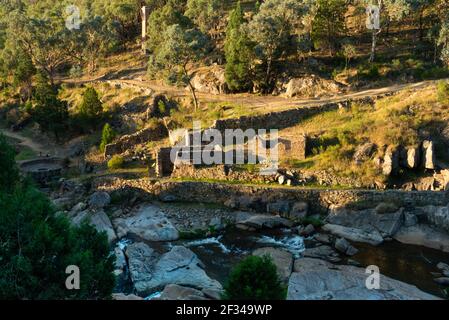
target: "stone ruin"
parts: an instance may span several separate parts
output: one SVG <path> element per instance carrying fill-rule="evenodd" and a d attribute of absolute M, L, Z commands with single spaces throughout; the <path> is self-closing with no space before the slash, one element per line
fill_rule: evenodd
<path fill-rule="evenodd" d="M 24 161 L 19 164 L 19 167 L 24 174 L 30 176 L 33 180 L 42 185 L 46 185 L 52 181 L 60 178 L 63 170 L 63 160 L 59 158 L 40 158 L 31 160 Z"/>
<path fill-rule="evenodd" d="M 206 152 L 210 152 L 211 157 L 218 155 L 224 164 L 224 159 L 232 159 L 232 163 L 236 164 L 248 164 L 250 159 L 256 159 L 257 163 L 262 163 L 270 161 L 272 142 L 269 140 L 265 140 L 265 150 L 259 150 L 260 146 L 254 150 L 249 147 L 251 141 L 248 141 L 242 145 L 235 144 L 230 148 L 218 144 L 212 147 L 204 142 L 200 145 L 195 145 L 193 141 L 193 133 L 186 130 L 182 136 L 183 141 L 179 142 L 174 135 L 170 134 L 171 142 L 173 146 L 158 149 L 155 153 L 156 167 L 156 174 L 158 177 L 169 176 L 176 170 L 186 166 L 190 166 L 194 168 L 202 166 L 194 163 L 194 160 L 198 153 L 202 154 L 207 146 Z M 307 148 L 308 139 L 303 133 L 296 136 L 286 136 L 278 138 L 277 149 L 278 162 L 286 158 L 293 157 L 296 159 L 306 159 Z M 170 155 L 175 148 L 177 153 L 176 158 L 173 162 Z M 260 154 L 267 154 L 267 159 L 260 156 Z M 240 149 L 241 153 L 236 152 Z"/>

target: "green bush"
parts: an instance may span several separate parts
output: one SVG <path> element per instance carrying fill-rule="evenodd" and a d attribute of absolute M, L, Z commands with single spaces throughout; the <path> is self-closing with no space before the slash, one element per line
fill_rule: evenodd
<path fill-rule="evenodd" d="M 437 86 L 437 91 L 438 101 L 441 103 L 449 103 L 449 82 L 445 81 L 440 81 Z"/>
<path fill-rule="evenodd" d="M 100 299 L 109 299 L 115 284 L 115 277 L 113 273 L 115 256 L 111 255 L 106 233 L 98 233 L 95 228 L 83 222 L 79 227 L 72 226 L 64 215 L 57 215 L 49 199 L 26 180 L 22 182 L 18 176 L 18 169 L 13 160 L 11 149 L 0 136 L 0 271 L 0 300 L 46 300 L 85 299 L 91 300 Z M 71 265 L 76 265 L 80 271 L 80 290 L 68 290 L 65 284 L 67 279 L 66 268 Z"/>
<path fill-rule="evenodd" d="M 286 297 L 286 288 L 282 283 L 277 273 L 276 267 L 269 256 L 260 257 L 256 256 L 250 256 L 237 265 L 231 272 L 228 280 L 224 288 L 224 293 L 222 298 L 228 300 L 284 300 Z"/>
<path fill-rule="evenodd" d="M 123 167 L 124 161 L 123 157 L 122 157 L 118 155 L 114 155 L 108 162 L 108 169 L 112 170 L 119 169 Z"/>
<path fill-rule="evenodd" d="M 116 137 L 116 133 L 108 123 L 103 127 L 102 133 L 102 137 L 99 149 L 100 149 L 101 152 L 104 152 L 106 145 L 110 144 L 114 139 Z"/>
<path fill-rule="evenodd" d="M 83 99 L 79 108 L 79 115 L 83 124 L 88 127 L 83 129 L 94 129 L 97 127 L 99 120 L 101 120 L 103 116 L 103 108 L 101 100 L 100 100 L 97 92 L 94 88 L 90 87 L 85 90 L 83 95 Z"/>
<path fill-rule="evenodd" d="M 15 164 L 15 151 L 7 142 L 5 137 L 0 133 L 0 192 L 11 190 L 19 181 L 19 172 Z"/>

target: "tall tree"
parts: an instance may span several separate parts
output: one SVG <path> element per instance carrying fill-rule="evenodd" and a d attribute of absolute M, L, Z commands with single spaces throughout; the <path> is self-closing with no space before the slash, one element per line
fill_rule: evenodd
<path fill-rule="evenodd" d="M 167 28 L 163 35 L 165 41 L 155 50 L 154 55 L 150 57 L 149 74 L 152 76 L 162 73 L 167 81 L 179 85 L 187 85 L 192 95 L 195 108 L 196 111 L 199 105 L 195 90 L 191 82 L 193 74 L 193 66 L 204 54 L 208 46 L 209 40 L 203 33 L 196 29 L 185 29 L 176 24 Z"/>
<path fill-rule="evenodd" d="M 328 49 L 331 56 L 333 56 L 337 50 L 339 36 L 342 36 L 345 30 L 345 14 L 347 10 L 346 0 L 317 0 L 317 8 L 312 27 L 312 36 L 315 42 L 317 42 L 320 46 Z"/>
<path fill-rule="evenodd" d="M 276 80 L 276 74 L 275 70 L 278 66 L 279 61 L 286 58 L 289 54 L 297 52 L 298 46 L 297 47 L 298 36 L 303 30 L 302 19 L 306 13 L 308 8 L 302 1 L 292 0 L 267 0 L 261 4 L 259 11 L 248 25 L 247 29 L 252 40 L 256 43 L 255 50 L 258 57 L 262 62 L 263 73 L 260 77 L 262 90 L 267 92 L 272 89 Z"/>
<path fill-rule="evenodd" d="M 219 23 L 222 13 L 222 2 L 219 0 L 187 0 L 185 15 L 191 19 L 198 27 L 203 33 L 210 33 L 216 28 Z"/>
<path fill-rule="evenodd" d="M 0 193 L 5 192 L 12 191 L 19 181 L 19 173 L 18 169 L 15 164 L 15 151 L 7 142 L 5 137 L 0 133 Z"/>
<path fill-rule="evenodd" d="M 55 136 L 58 140 L 61 134 L 65 130 L 69 116 L 67 103 L 65 101 L 61 101 L 58 97 L 55 89 L 52 85 L 48 83 L 48 78 L 40 71 L 37 76 L 35 93 L 34 94 L 34 103 L 31 114 L 34 120 L 39 124 L 41 131 L 46 132 L 52 132 Z"/>
<path fill-rule="evenodd" d="M 374 6 L 378 8 L 379 16 L 379 29 L 375 28 L 372 28 L 371 33 L 372 33 L 371 50 L 369 60 L 370 62 L 374 62 L 377 48 L 377 44 L 379 35 L 381 34 L 386 22 L 395 21 L 401 20 L 410 10 L 410 6 L 407 0 L 363 0 L 362 3 L 366 8 L 368 10 L 370 6 Z"/>
<path fill-rule="evenodd" d="M 242 26 L 245 22 L 243 12 L 239 1 L 236 8 L 231 12 L 227 28 L 226 35 L 225 48 L 224 46 L 226 60 L 225 75 L 227 84 L 230 90 L 240 91 L 250 89 L 252 84 L 252 64 L 254 57 L 253 49 L 254 45 L 249 38 Z"/>

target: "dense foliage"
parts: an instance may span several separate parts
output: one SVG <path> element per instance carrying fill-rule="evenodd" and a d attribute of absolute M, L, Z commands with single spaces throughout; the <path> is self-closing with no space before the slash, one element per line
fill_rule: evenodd
<path fill-rule="evenodd" d="M 83 223 L 80 227 L 73 227 L 63 215 L 56 214 L 49 201 L 44 194 L 37 190 L 27 181 L 20 181 L 14 159 L 14 153 L 6 143 L 4 138 L 0 137 L 0 166 L 1 170 L 0 179 L 0 299 L 102 299 L 109 298 L 115 283 L 115 278 L 113 274 L 114 264 L 114 258 L 110 253 L 106 233 L 99 233 L 91 226 Z M 65 285 L 67 277 L 66 268 L 71 265 L 79 266 L 80 272 L 80 290 L 68 290 Z"/>
<path fill-rule="evenodd" d="M 225 292 L 223 298 L 229 300 L 282 300 L 286 298 L 286 289 L 282 284 L 277 273 L 276 267 L 269 256 L 262 257 L 254 256 L 250 256 L 237 265 L 231 272 L 227 283 L 225 286 Z"/>

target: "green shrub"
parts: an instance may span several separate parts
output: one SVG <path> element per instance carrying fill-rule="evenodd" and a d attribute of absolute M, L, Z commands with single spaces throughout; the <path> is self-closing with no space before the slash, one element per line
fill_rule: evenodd
<path fill-rule="evenodd" d="M 90 87 L 85 90 L 81 104 L 79 108 L 79 115 L 82 120 L 82 123 L 88 127 L 83 129 L 88 129 L 88 128 L 92 129 L 96 128 L 103 115 L 103 106 L 97 92 L 94 88 Z"/>
<path fill-rule="evenodd" d="M 18 176 L 18 169 L 14 161 L 12 151 L 0 136 L 0 236 L 1 240 L 0 251 L 0 300 L 56 300 L 79 299 L 93 300 L 100 299 L 109 299 L 115 284 L 115 277 L 113 273 L 115 256 L 111 255 L 106 232 L 100 233 L 93 227 L 84 222 L 79 226 L 72 226 L 65 215 L 57 215 L 49 199 L 26 180 L 22 182 Z M 65 269 L 70 265 L 78 266 L 80 271 L 80 290 L 67 290 L 65 283 L 68 276 Z"/>
<path fill-rule="evenodd" d="M 449 82 L 445 81 L 440 81 L 437 86 L 437 91 L 438 101 L 441 103 L 449 103 Z"/>
<path fill-rule="evenodd" d="M 19 172 L 17 167 L 15 164 L 15 151 L 7 142 L 5 137 L 0 133 L 0 192 L 11 190 L 19 181 Z"/>
<path fill-rule="evenodd" d="M 305 225 L 305 226 L 310 224 L 314 226 L 316 228 L 322 227 L 324 224 L 323 220 L 321 218 L 315 217 L 309 216 L 311 217 L 306 217 L 299 220 L 301 221 L 299 221 L 301 225 Z"/>
<path fill-rule="evenodd" d="M 114 139 L 116 137 L 116 133 L 108 123 L 103 127 L 102 133 L 102 137 L 100 145 L 100 147 L 99 147 L 101 152 L 104 152 L 106 145 L 110 144 Z"/>
<path fill-rule="evenodd" d="M 283 285 L 277 273 L 276 267 L 269 256 L 260 257 L 256 256 L 250 256 L 237 265 L 231 272 L 228 280 L 224 288 L 223 299 L 230 300 L 284 300 L 286 297 L 286 289 Z"/>
<path fill-rule="evenodd" d="M 124 161 L 123 157 L 122 157 L 118 155 L 114 155 L 108 162 L 108 169 L 113 170 L 119 169 L 123 167 Z"/>

